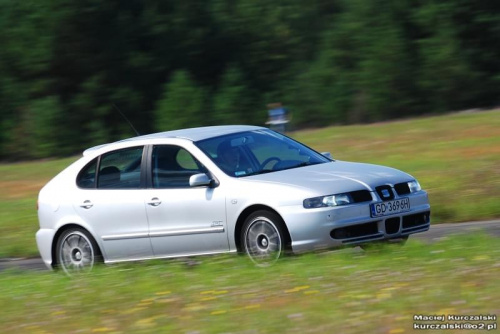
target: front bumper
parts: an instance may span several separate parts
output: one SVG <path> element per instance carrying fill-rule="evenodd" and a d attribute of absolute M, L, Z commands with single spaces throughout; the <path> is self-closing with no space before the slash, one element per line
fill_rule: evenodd
<path fill-rule="evenodd" d="M 382 217 L 371 217 L 370 210 L 370 202 L 328 208 L 308 209 L 296 206 L 284 207 L 280 212 L 287 225 L 292 241 L 291 247 L 294 252 L 300 252 L 323 248 L 333 248 L 345 245 L 355 245 L 370 241 L 394 239 L 405 237 L 411 234 L 427 231 L 430 226 L 430 207 L 427 194 L 424 190 L 404 197 L 409 197 L 411 210 L 406 212 Z"/>
<path fill-rule="evenodd" d="M 36 234 L 36 240 L 38 248 L 43 261 L 48 268 L 52 270 L 52 244 L 56 231 L 52 229 L 40 229 Z"/>

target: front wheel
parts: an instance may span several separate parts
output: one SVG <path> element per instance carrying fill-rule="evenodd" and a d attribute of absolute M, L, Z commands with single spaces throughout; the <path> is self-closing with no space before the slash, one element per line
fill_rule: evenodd
<path fill-rule="evenodd" d="M 66 274 L 71 275 L 77 273 L 81 273 L 88 272 L 92 269 L 96 262 L 100 261 L 101 255 L 98 246 L 90 234 L 82 228 L 70 228 L 62 233 L 58 239 L 56 250 L 56 255 L 57 267 L 61 268 Z"/>
<path fill-rule="evenodd" d="M 262 210 L 252 214 L 246 219 L 242 229 L 241 236 L 243 249 L 253 262 L 260 266 L 268 266 L 274 263 L 283 255 L 285 248 L 285 241 L 282 226 L 282 219 L 276 214 L 272 212 Z"/>

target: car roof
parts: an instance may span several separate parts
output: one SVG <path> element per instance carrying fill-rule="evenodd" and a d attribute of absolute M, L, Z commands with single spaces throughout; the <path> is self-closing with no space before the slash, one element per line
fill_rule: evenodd
<path fill-rule="evenodd" d="M 195 142 L 198 141 L 215 137 L 239 132 L 266 129 L 258 126 L 240 125 L 228 125 L 226 126 L 214 126 L 200 127 L 177 130 L 156 133 L 129 138 L 115 142 L 96 146 L 88 149 L 83 152 L 84 156 L 92 152 L 94 152 L 102 148 L 114 145 L 120 143 L 159 139 L 172 138 L 180 138 Z"/>

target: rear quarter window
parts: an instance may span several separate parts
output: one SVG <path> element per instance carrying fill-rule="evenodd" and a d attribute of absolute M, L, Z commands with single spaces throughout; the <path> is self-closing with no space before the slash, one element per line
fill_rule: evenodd
<path fill-rule="evenodd" d="M 86 165 L 80 172 L 77 177 L 77 186 L 84 189 L 88 189 L 95 188 L 96 173 L 97 163 L 98 159 L 96 158 Z"/>

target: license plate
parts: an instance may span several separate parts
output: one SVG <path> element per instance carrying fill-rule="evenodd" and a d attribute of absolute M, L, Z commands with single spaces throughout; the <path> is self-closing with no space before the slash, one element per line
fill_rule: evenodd
<path fill-rule="evenodd" d="M 384 202 L 372 204 L 370 205 L 371 211 L 371 217 L 378 217 L 395 214 L 408 211 L 410 210 L 410 202 L 408 197 L 400 199 Z"/>

